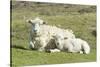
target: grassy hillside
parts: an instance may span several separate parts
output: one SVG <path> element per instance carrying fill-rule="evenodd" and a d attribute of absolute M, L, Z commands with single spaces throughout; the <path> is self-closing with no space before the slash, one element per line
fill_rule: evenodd
<path fill-rule="evenodd" d="M 50 64 L 55 64 L 68 63 L 85 62 L 91 62 L 96 61 L 96 6 L 80 5 L 62 4 L 55 4 L 45 3 L 35 2 L 37 3 L 31 2 L 17 1 L 13 1 L 11 5 L 11 41 L 12 39 L 11 48 L 11 53 L 12 55 L 11 60 L 13 66 L 33 65 Z M 29 42 L 29 36 L 30 24 L 26 23 L 26 20 L 30 18 L 33 19 L 36 17 L 39 17 L 48 22 L 49 25 L 54 25 L 59 26 L 60 24 L 60 28 L 68 29 L 72 29 L 74 32 L 75 36 L 81 38 L 87 41 L 90 45 L 91 49 L 91 53 L 89 55 L 69 53 L 62 52 L 60 53 L 52 53 L 40 52 L 32 50 L 30 50 L 28 46 Z"/>

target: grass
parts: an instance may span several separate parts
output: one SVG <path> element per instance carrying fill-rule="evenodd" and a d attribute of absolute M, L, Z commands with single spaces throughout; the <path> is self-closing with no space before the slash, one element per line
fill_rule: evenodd
<path fill-rule="evenodd" d="M 11 59 L 12 63 L 11 63 L 13 67 L 19 66 L 30 65 L 35 65 L 52 64 L 56 64 L 69 63 L 86 62 L 95 62 L 96 60 L 96 36 L 94 31 L 96 31 L 96 10 L 95 6 L 81 5 L 73 5 L 51 4 L 39 3 L 27 2 L 19 1 L 21 2 L 15 1 L 13 1 L 12 4 L 12 10 L 11 31 L 11 41 L 12 39 L 11 46 Z M 29 42 L 29 36 L 30 24 L 26 23 L 26 19 L 33 18 L 37 17 L 37 16 L 42 18 L 43 20 L 47 21 L 49 25 L 54 25 L 59 26 L 60 24 L 60 28 L 68 29 L 72 29 L 74 32 L 75 36 L 81 38 L 87 41 L 90 45 L 91 49 L 91 53 L 88 55 L 82 54 L 61 52 L 59 53 L 53 53 L 39 52 L 34 50 L 30 50 L 28 46 Z M 84 11 L 83 13 L 78 12 L 81 10 L 86 9 L 88 8 L 88 11 Z M 26 4 L 26 5 L 23 4 L 27 3 Z M 92 11 L 89 11 L 90 10 Z"/>
<path fill-rule="evenodd" d="M 83 54 L 85 55 L 79 54 L 65 53 L 64 52 L 58 53 L 48 53 L 35 51 L 25 50 L 17 49 L 13 49 L 13 53 L 12 57 L 15 57 L 16 54 L 16 58 L 12 59 L 15 60 L 11 63 L 15 65 L 15 66 L 22 65 L 33 65 L 48 64 L 57 64 L 66 63 L 70 63 L 74 62 L 72 63 L 81 62 L 85 62 L 85 61 L 89 62 L 93 62 L 95 59 L 95 54 L 94 56 L 95 50 L 93 50 L 91 54 L 87 55 Z"/>

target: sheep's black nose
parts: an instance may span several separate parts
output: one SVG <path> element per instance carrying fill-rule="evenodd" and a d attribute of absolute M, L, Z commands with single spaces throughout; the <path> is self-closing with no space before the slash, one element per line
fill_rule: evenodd
<path fill-rule="evenodd" d="M 34 30 L 34 32 L 37 32 L 37 30 Z"/>
<path fill-rule="evenodd" d="M 37 34 L 37 30 L 34 30 L 34 33 Z"/>

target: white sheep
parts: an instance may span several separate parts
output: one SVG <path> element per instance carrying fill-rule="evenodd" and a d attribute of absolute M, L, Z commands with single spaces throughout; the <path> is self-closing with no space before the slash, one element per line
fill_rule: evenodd
<path fill-rule="evenodd" d="M 59 33 L 66 37 L 67 38 L 75 38 L 75 36 L 72 31 L 73 30 L 70 30 L 66 29 L 68 30 L 57 28 L 59 27 L 53 26 L 52 26 L 44 24 L 45 22 L 42 20 L 38 18 L 33 19 L 35 20 L 28 20 L 29 24 L 30 22 L 32 26 L 30 33 L 30 48 L 34 48 L 40 50 L 38 51 L 43 51 L 47 48 L 51 49 L 49 48 L 55 48 L 56 46 L 53 38 L 51 37 Z"/>
<path fill-rule="evenodd" d="M 58 35 L 54 36 L 55 42 L 58 49 L 62 51 L 66 51 L 74 53 L 80 52 L 78 53 L 83 54 L 81 53 L 89 54 L 90 52 L 90 48 L 87 42 L 79 38 L 72 38 L 64 39 L 63 35 L 61 34 L 56 34 Z M 51 50 L 51 52 L 52 52 L 52 51 Z M 60 52 L 60 51 L 59 50 L 59 52 Z"/>

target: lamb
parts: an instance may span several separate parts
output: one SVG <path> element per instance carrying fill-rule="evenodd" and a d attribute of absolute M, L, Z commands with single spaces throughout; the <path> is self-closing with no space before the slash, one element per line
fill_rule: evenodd
<path fill-rule="evenodd" d="M 30 33 L 30 48 L 38 49 L 40 51 L 44 51 L 46 49 L 52 49 L 56 48 L 56 46 L 54 40 L 52 36 L 57 34 L 58 33 L 62 34 L 63 35 L 67 37 L 65 38 L 75 38 L 75 35 L 74 35 L 72 30 L 66 29 L 68 30 L 57 28 L 59 27 L 47 25 L 45 23 L 47 22 L 45 22 L 39 18 L 35 18 L 34 20 L 28 20 L 28 21 L 32 26 Z"/>
<path fill-rule="evenodd" d="M 61 51 L 58 52 L 62 51 L 66 51 L 74 53 L 77 53 L 78 52 L 82 54 L 84 53 L 85 54 L 89 54 L 90 52 L 90 48 L 87 42 L 79 38 L 75 38 L 71 39 L 73 38 L 64 39 L 63 35 L 59 34 L 58 34 L 55 36 L 54 37 L 57 48 Z M 53 51 L 52 49 L 51 53 Z"/>

